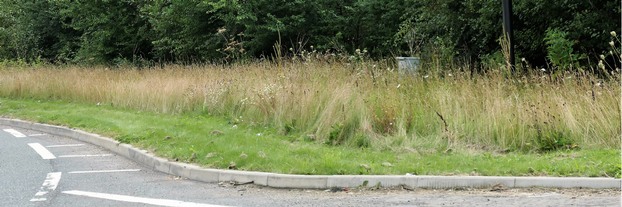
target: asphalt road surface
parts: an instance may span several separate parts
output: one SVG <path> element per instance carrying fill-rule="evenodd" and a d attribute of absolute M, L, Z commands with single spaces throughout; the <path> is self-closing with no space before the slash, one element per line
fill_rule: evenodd
<path fill-rule="evenodd" d="M 478 189 L 446 189 L 442 190 L 404 189 L 348 189 L 302 190 L 275 189 L 252 185 L 236 185 L 229 183 L 206 183 L 188 180 L 151 170 L 96 146 L 70 139 L 29 130 L 0 126 L 0 206 L 49 206 L 60 207 L 83 206 L 270 206 L 485 206 L 621 206 L 620 190 L 562 189 Z"/>

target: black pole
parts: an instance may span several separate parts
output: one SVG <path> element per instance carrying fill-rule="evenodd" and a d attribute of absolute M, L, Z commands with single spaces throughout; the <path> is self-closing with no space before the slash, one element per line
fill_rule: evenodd
<path fill-rule="evenodd" d="M 513 14 L 512 9 L 512 0 L 503 0 L 503 15 L 504 29 L 505 37 L 507 37 L 509 49 L 509 61 L 511 69 L 511 72 L 514 73 L 515 71 L 515 65 L 514 44 L 513 42 L 514 38 L 513 36 L 512 19 Z"/>

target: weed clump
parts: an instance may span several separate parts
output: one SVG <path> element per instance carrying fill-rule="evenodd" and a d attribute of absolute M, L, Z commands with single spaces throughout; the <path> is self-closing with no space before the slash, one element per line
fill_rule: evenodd
<path fill-rule="evenodd" d="M 566 132 L 551 130 L 553 131 L 548 131 L 544 133 L 539 133 L 536 139 L 539 147 L 539 151 L 544 152 L 555 151 L 565 149 L 570 150 L 574 149 L 578 149 L 578 145 L 573 142 L 568 136 Z"/>

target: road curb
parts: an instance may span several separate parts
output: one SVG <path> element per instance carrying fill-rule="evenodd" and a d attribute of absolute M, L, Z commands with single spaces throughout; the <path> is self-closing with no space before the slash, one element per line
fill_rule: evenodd
<path fill-rule="evenodd" d="M 447 176 L 389 175 L 296 175 L 232 170 L 206 169 L 195 165 L 171 161 L 157 157 L 145 150 L 139 149 L 127 144 L 123 144 L 113 139 L 80 130 L 59 126 L 35 123 L 16 119 L 0 118 L 0 124 L 14 127 L 34 130 L 78 140 L 96 145 L 109 150 L 117 154 L 144 165 L 154 170 L 177 176 L 205 182 L 226 182 L 247 183 L 251 182 L 258 185 L 280 188 L 315 189 L 338 188 L 348 188 L 364 186 L 371 187 L 384 187 L 427 188 L 489 188 L 499 184 L 506 188 L 542 187 L 549 188 L 591 188 L 600 189 L 613 188 L 622 189 L 622 180 L 610 178 L 557 177 L 509 177 L 487 176 Z"/>

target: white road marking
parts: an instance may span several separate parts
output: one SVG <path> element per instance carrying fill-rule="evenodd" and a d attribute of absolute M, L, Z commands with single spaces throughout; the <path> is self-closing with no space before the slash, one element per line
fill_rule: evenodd
<path fill-rule="evenodd" d="M 27 136 L 31 137 L 42 136 L 48 135 L 46 134 L 32 134 Z"/>
<path fill-rule="evenodd" d="M 63 145 L 53 145 L 45 146 L 48 148 L 65 147 L 73 147 L 84 146 L 84 144 L 67 144 Z"/>
<path fill-rule="evenodd" d="M 72 174 L 78 174 L 95 173 L 106 173 L 123 172 L 136 172 L 141 170 L 139 169 L 125 169 L 123 170 L 102 170 L 84 171 L 72 171 L 67 173 Z"/>
<path fill-rule="evenodd" d="M 126 202 L 147 204 L 160 206 L 177 207 L 224 207 L 226 206 L 206 204 L 180 201 L 176 200 L 162 199 L 147 198 L 130 196 L 111 194 L 92 192 L 72 190 L 70 191 L 62 191 L 62 193 L 66 194 L 96 198 L 111 200 Z"/>
<path fill-rule="evenodd" d="M 47 176 L 40 189 L 30 201 L 34 202 L 43 201 L 47 200 L 48 199 L 44 196 L 47 194 L 55 190 L 61 178 L 62 173 L 60 172 L 51 172 L 53 173 L 48 173 Z"/>
<path fill-rule="evenodd" d="M 26 137 L 27 136 L 22 133 L 14 129 L 5 129 L 2 131 L 6 131 L 5 132 L 9 133 L 15 137 L 20 138 Z"/>
<path fill-rule="evenodd" d="M 96 155 L 62 155 L 57 157 L 62 158 L 68 158 L 85 157 L 101 157 L 114 156 L 111 154 L 98 154 Z"/>
<path fill-rule="evenodd" d="M 36 151 L 42 158 L 43 159 L 54 159 L 56 158 L 53 154 L 40 144 L 38 143 L 29 143 L 28 145 Z"/>

